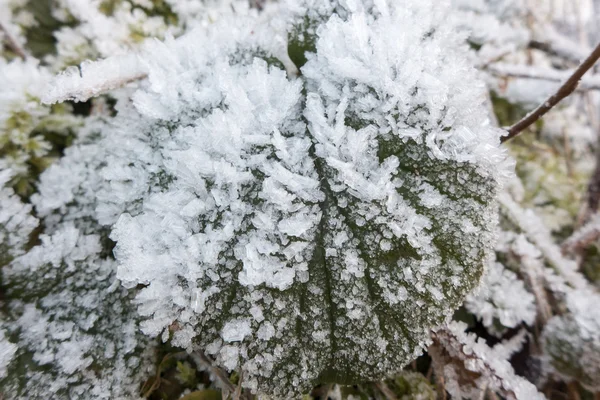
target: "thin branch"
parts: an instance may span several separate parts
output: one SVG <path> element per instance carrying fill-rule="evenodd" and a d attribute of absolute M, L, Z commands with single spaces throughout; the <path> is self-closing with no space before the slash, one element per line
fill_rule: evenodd
<path fill-rule="evenodd" d="M 560 87 L 556 93 L 551 96 L 542 104 L 536 109 L 514 125 L 508 130 L 508 135 L 502 138 L 501 141 L 505 142 L 516 136 L 525 129 L 533 124 L 543 116 L 563 99 L 567 97 L 575 91 L 579 82 L 583 76 L 595 63 L 600 57 L 600 43 L 588 57 L 575 71 L 567 81 Z"/>
<path fill-rule="evenodd" d="M 520 65 L 500 63 L 492 63 L 485 68 L 492 74 L 499 77 L 506 78 L 504 77 L 526 79 L 541 80 L 553 82 L 563 82 L 573 74 L 575 70 L 567 70 L 563 71 L 546 68 L 533 67 L 524 65 Z M 591 90 L 600 90 L 600 76 L 596 75 L 591 75 L 582 79 L 579 84 L 576 90 L 586 91 Z"/>
<path fill-rule="evenodd" d="M 576 231 L 565 241 L 561 247 L 563 253 L 578 254 L 591 244 L 600 238 L 600 214 L 596 214 L 588 223 Z"/>
<path fill-rule="evenodd" d="M 5 40 L 9 48 L 22 59 L 24 60 L 28 57 L 27 56 L 25 52 L 9 32 L 0 21 L 0 31 L 4 32 Z"/>
<path fill-rule="evenodd" d="M 534 37 L 529 43 L 528 48 L 535 49 L 544 52 L 551 56 L 559 57 L 566 61 L 578 64 L 593 50 L 588 46 L 575 41 L 559 32 L 555 28 L 539 20 L 535 22 L 537 26 L 534 30 Z"/>
<path fill-rule="evenodd" d="M 546 53 L 551 56 L 559 57 L 572 62 L 578 62 L 584 57 L 578 58 L 579 53 L 577 50 L 580 46 L 576 46 L 574 51 L 573 47 L 567 51 L 564 47 L 556 46 L 555 43 L 536 40 L 531 40 L 528 45 L 529 48 L 542 51 Z"/>

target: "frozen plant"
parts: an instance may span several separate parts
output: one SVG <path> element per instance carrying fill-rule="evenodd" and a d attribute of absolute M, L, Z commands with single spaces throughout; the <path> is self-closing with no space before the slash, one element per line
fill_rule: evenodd
<path fill-rule="evenodd" d="M 259 16 L 251 14 L 221 21 L 177 39 L 149 45 L 139 59 L 149 79 L 132 96 L 134 108 L 123 107 L 115 121 L 104 129 L 96 145 L 109 158 L 86 174 L 104 178 L 97 184 L 110 188 L 110 196 L 97 195 L 94 219 L 112 229 L 119 278 L 127 288 L 140 288 L 134 300 L 143 319 L 142 331 L 192 351 L 206 352 L 224 369 L 241 371 L 244 388 L 278 397 L 296 396 L 319 382 L 351 383 L 382 378 L 416 357 L 428 343 L 429 329 L 443 320 L 477 284 L 492 252 L 496 221 L 496 194 L 509 168 L 498 145 L 499 131 L 489 125 L 482 87 L 465 58 L 467 49 L 446 4 L 426 0 L 397 3 L 324 2 L 281 3 Z M 48 180 L 78 154 L 77 145 L 41 179 Z M 288 76 L 294 69 L 286 53 L 285 36 L 289 35 L 289 54 L 301 74 Z M 84 74 L 80 79 L 83 86 L 98 78 Z"/>
<path fill-rule="evenodd" d="M 544 400 L 545 396 L 538 392 L 535 386 L 520 376 L 516 375 L 508 359 L 513 353 L 521 347 L 524 336 L 518 335 L 506 343 L 499 343 L 492 348 L 488 346 L 482 338 L 477 338 L 476 334 L 464 332 L 467 327 L 464 323 L 452 322 L 445 327 L 438 328 L 433 335 L 433 343 L 428 350 L 434 360 L 433 365 L 439 375 L 445 379 L 446 384 L 445 388 L 452 397 L 458 399 L 476 399 L 483 398 L 488 390 L 492 392 L 501 394 L 504 398 L 514 400 Z"/>
<path fill-rule="evenodd" d="M 8 283 L 9 290 L 4 294 L 8 312 L 2 326 L 15 342 L 0 341 L 0 361 L 11 361 L 0 368 L 0 393 L 8 399 L 75 398 L 98 399 L 135 399 L 139 397 L 140 382 L 153 370 L 153 342 L 139 332 L 136 315 L 128 300 L 129 294 L 114 279 L 116 269 L 113 260 L 106 257 L 99 235 L 85 235 L 68 222 L 50 236 L 41 235 L 41 243 L 3 268 L 3 280 Z"/>
<path fill-rule="evenodd" d="M 479 317 L 489 332 L 500 336 L 508 328 L 514 328 L 523 323 L 530 325 L 534 322 L 536 315 L 536 308 L 533 295 L 526 290 L 522 281 L 518 279 L 515 273 L 507 269 L 501 264 L 496 262 L 492 264 L 484 278 L 480 288 L 468 296 L 465 305 L 468 311 Z"/>

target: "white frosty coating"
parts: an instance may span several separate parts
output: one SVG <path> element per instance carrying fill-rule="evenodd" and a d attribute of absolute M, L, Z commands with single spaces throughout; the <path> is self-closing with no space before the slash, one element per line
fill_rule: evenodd
<path fill-rule="evenodd" d="M 7 371 L 9 364 L 13 359 L 18 349 L 17 345 L 9 341 L 6 334 L 6 332 L 3 328 L 0 332 L 0 379 L 1 379 L 7 376 Z"/>
<path fill-rule="evenodd" d="M 514 76 L 522 78 L 528 78 L 556 82 L 561 83 L 567 81 L 570 76 L 572 76 L 575 70 L 557 70 L 549 68 L 502 63 L 501 62 L 492 64 L 487 67 L 489 71 L 500 76 Z M 583 90 L 596 90 L 600 89 L 600 75 L 587 75 L 582 78 L 578 85 L 578 89 Z"/>
<path fill-rule="evenodd" d="M 26 40 L 23 34 L 23 28 L 28 28 L 35 25 L 35 20 L 30 12 L 22 8 L 23 0 L 4 0 L 0 2 L 0 24 L 3 28 L 0 32 L 0 43 L 10 38 L 19 48 L 23 49 Z M 6 56 L 3 51 L 3 45 L 0 49 L 0 55 L 3 59 Z"/>
<path fill-rule="evenodd" d="M 7 284 L 8 311 L 6 328 L 12 335 L 18 335 L 18 351 L 12 357 L 27 369 L 7 367 L 8 373 L 0 379 L 0 390 L 6 399 L 52 398 L 59 399 L 76 398 L 99 399 L 138 399 L 139 384 L 151 371 L 153 362 L 151 358 L 153 350 L 150 341 L 139 335 L 136 318 L 127 307 L 127 293 L 114 281 L 115 261 L 99 257 L 102 250 L 98 235 L 84 235 L 71 225 L 64 225 L 52 236 L 41 235 L 41 244 L 2 269 L 3 279 Z M 8 347 L 6 353 L 14 350 Z"/>
<path fill-rule="evenodd" d="M 70 67 L 53 79 L 49 84 L 42 99 L 42 103 L 49 104 L 71 100 L 78 102 L 82 102 L 106 92 L 123 86 L 130 82 L 144 78 L 146 74 L 145 68 L 140 64 L 137 55 L 124 55 L 111 57 L 98 62 L 83 62 L 80 67 Z"/>
<path fill-rule="evenodd" d="M 452 322 L 446 327 L 439 329 L 435 332 L 436 343 L 440 344 L 444 351 L 438 355 L 443 356 L 446 363 L 443 370 L 446 390 L 456 399 L 475 399 L 485 395 L 487 389 L 501 394 L 506 398 L 516 400 L 544 400 L 545 396 L 538 391 L 534 385 L 516 374 L 507 358 L 511 355 L 514 346 L 522 342 L 520 337 L 515 344 L 509 344 L 509 349 L 503 344 L 499 344 L 491 348 L 486 344 L 484 339 L 478 337 L 474 334 L 465 332 L 467 325 L 459 322 Z M 472 373 L 478 375 L 478 379 L 473 379 Z M 465 370 L 471 376 L 463 376 Z"/>
<path fill-rule="evenodd" d="M 520 271 L 527 280 L 529 288 L 535 296 L 537 308 L 539 312 L 538 316 L 541 322 L 547 321 L 552 315 L 551 307 L 546 292 L 546 285 L 557 293 L 564 293 L 567 287 L 566 282 L 553 271 L 545 266 L 541 252 L 522 234 L 517 235 L 513 232 L 506 232 L 504 236 L 512 236 L 512 243 L 504 250 L 513 252 L 519 259 Z"/>
<path fill-rule="evenodd" d="M 3 169 L 0 165 L 0 267 L 12 258 L 21 255 L 25 250 L 25 246 L 29 242 L 31 233 L 38 226 L 38 220 L 31 215 L 32 206 L 28 204 L 24 204 L 21 200 L 7 184 L 13 176 L 13 171 L 9 169 Z"/>
<path fill-rule="evenodd" d="M 592 392 L 600 391 L 600 306 L 600 297 L 597 293 L 586 290 L 572 290 L 567 294 L 566 303 L 569 313 L 561 316 L 555 316 L 545 326 L 542 338 L 545 353 L 550 370 L 562 377 L 568 382 L 575 379 Z"/>
<path fill-rule="evenodd" d="M 468 311 L 476 315 L 492 334 L 501 334 L 505 328 L 513 328 L 523 323 L 530 325 L 534 322 L 536 315 L 536 308 L 533 295 L 526 290 L 523 283 L 512 271 L 505 269 L 503 265 L 497 262 L 491 265 L 483 279 L 482 285 L 477 292 L 468 296 L 465 305 Z M 501 327 L 496 326 L 499 322 Z"/>
<path fill-rule="evenodd" d="M 86 1 L 78 0 L 60 0 L 65 11 L 75 16 L 81 24 L 74 28 L 64 27 L 56 33 L 58 52 L 55 63 L 80 64 L 80 67 L 70 66 L 49 83 L 42 99 L 43 103 L 50 104 L 68 100 L 83 101 L 135 81 L 146 78 L 147 66 L 140 62 L 139 57 L 127 50 L 133 48 L 142 53 L 153 46 L 153 40 L 145 40 L 140 44 L 134 44 L 130 37 L 133 29 L 141 30 L 144 36 L 158 38 L 166 35 L 168 43 L 173 34 L 180 34 L 196 26 L 193 36 L 204 35 L 208 24 L 225 26 L 222 21 L 232 21 L 228 16 L 236 15 L 235 29 L 229 23 L 227 27 L 238 40 L 247 41 L 246 37 L 251 34 L 254 41 L 260 36 L 261 29 L 256 26 L 256 20 L 266 19 L 269 14 L 266 10 L 258 17 L 255 10 L 248 9 L 248 2 L 241 0 L 216 1 L 212 0 L 196 1 L 192 4 L 188 1 L 177 1 L 169 2 L 180 21 L 178 25 L 167 30 L 161 16 L 149 17 L 139 8 L 131 9 L 131 5 L 127 2 L 118 3 L 112 16 L 107 16 L 95 8 L 99 4 L 90 4 Z M 216 50 L 208 37 L 202 54 L 207 55 Z M 281 38 L 271 36 L 265 39 L 271 47 L 281 43 Z M 84 60 L 88 57 L 99 56 L 107 58 L 94 62 Z M 81 52 L 83 47 L 89 54 L 68 54 L 74 52 Z"/>

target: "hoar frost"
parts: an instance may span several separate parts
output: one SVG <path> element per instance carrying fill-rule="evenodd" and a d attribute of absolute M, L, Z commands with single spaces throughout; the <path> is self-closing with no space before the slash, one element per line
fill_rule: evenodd
<path fill-rule="evenodd" d="M 299 394 L 319 382 L 357 383 L 393 373 L 422 352 L 432 327 L 442 321 L 476 285 L 491 255 L 496 221 L 496 193 L 508 169 L 497 143 L 500 131 L 489 126 L 483 88 L 465 57 L 467 50 L 445 3 L 409 0 L 397 5 L 375 2 L 305 2 L 273 6 L 259 17 L 226 19 L 175 40 L 149 45 L 140 57 L 149 78 L 132 96 L 133 107 L 119 105 L 119 116 L 100 133 L 76 144 L 42 177 L 41 192 L 56 190 L 46 183 L 64 180 L 70 188 L 85 194 L 81 214 L 80 229 L 89 230 L 96 224 L 112 227 L 118 278 L 128 288 L 140 288 L 134 300 L 143 319 L 142 331 L 189 350 L 205 351 L 228 370 L 242 370 L 244 387 L 281 398 Z M 307 51 L 300 57 L 290 53 L 300 72 L 296 77 L 285 50 L 287 33 L 290 45 Z M 45 211 L 51 222 L 56 211 L 74 207 L 68 195 Z M 68 171 L 80 169 L 86 172 L 68 178 Z M 268 20 L 275 10 L 286 16 Z"/>

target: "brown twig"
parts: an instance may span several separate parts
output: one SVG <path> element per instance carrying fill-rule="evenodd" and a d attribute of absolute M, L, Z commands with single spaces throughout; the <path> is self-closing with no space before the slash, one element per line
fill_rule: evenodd
<path fill-rule="evenodd" d="M 567 386 L 569 397 L 570 400 L 581 400 L 577 383 L 575 382 L 568 382 Z"/>
<path fill-rule="evenodd" d="M 508 129 L 508 135 L 502 138 L 501 141 L 505 142 L 516 136 L 521 132 L 533 124 L 555 106 L 563 99 L 567 97 L 575 91 L 579 82 L 583 76 L 595 63 L 600 57 L 600 43 L 575 71 L 564 84 L 560 87 L 556 93 L 551 96 L 537 108 L 511 127 Z"/>
<path fill-rule="evenodd" d="M 6 42 L 8 47 L 16 54 L 21 58 L 24 60 L 28 57 L 27 56 L 25 52 L 4 26 L 0 22 L 0 31 L 4 32 Z"/>

